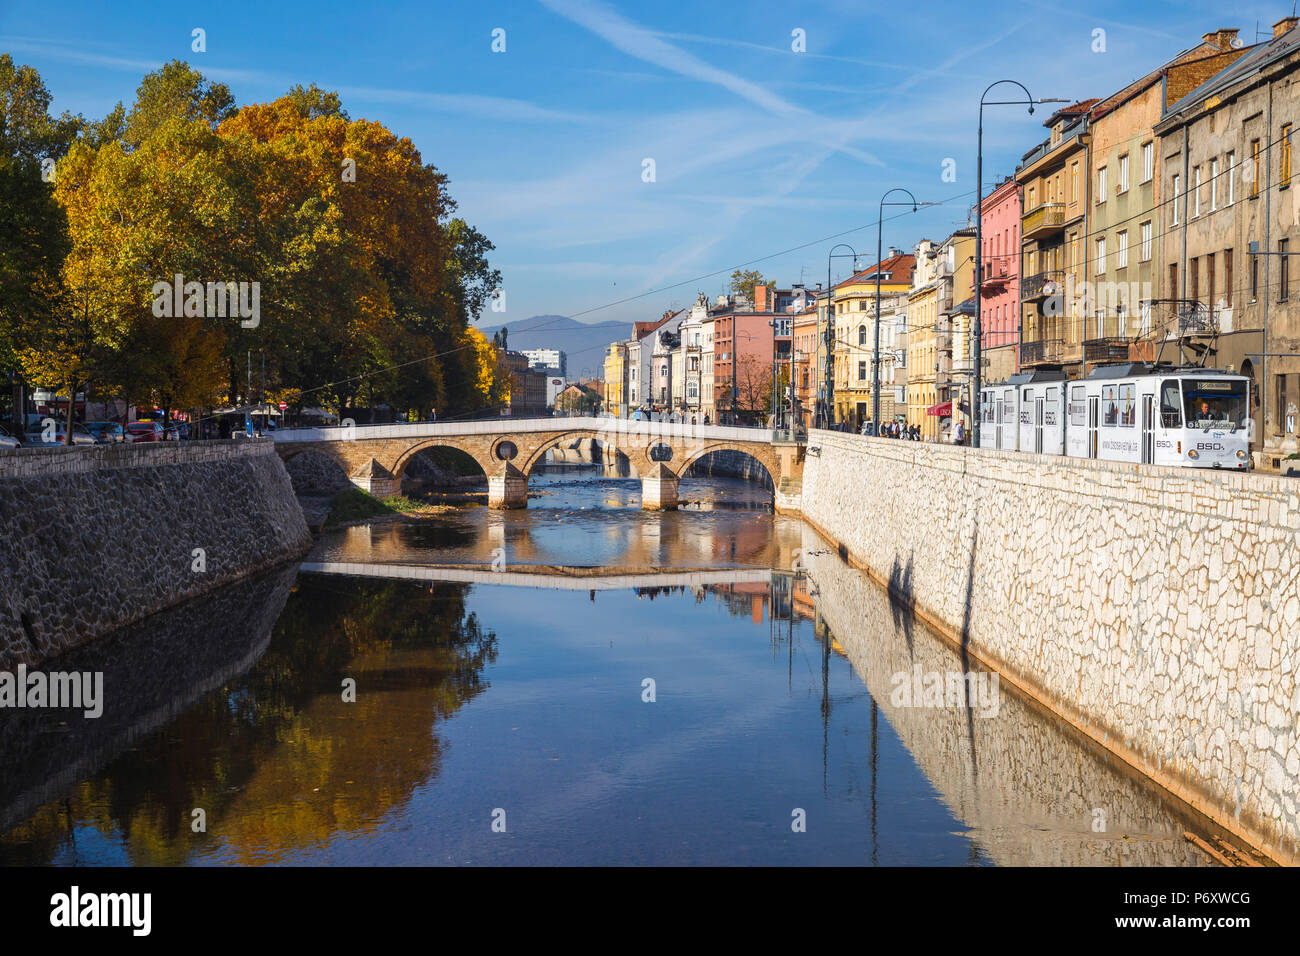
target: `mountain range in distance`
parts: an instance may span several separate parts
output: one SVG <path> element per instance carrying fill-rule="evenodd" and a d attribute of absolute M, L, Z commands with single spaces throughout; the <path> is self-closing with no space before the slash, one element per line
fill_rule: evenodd
<path fill-rule="evenodd" d="M 610 343 L 628 340 L 632 333 L 631 322 L 605 321 L 594 323 L 584 323 L 562 315 L 538 315 L 501 325 L 480 327 L 480 331 L 490 339 L 503 328 L 507 331 L 507 346 L 512 352 L 544 348 L 557 349 L 566 352 L 567 376 L 571 381 L 586 378 L 601 378 L 605 359 Z"/>

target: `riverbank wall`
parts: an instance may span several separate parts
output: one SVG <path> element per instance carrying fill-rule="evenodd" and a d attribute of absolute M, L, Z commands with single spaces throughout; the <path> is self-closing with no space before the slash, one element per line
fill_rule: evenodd
<path fill-rule="evenodd" d="M 33 665 L 176 604 L 305 554 L 312 540 L 284 468 L 269 439 L 256 440 L 104 445 L 55 449 L 21 449 L 0 453 L 0 638 L 0 669 L 11 670 L 19 663 Z"/>
<path fill-rule="evenodd" d="M 1300 484 L 1280 477 L 1077 460 L 813 431 L 802 483 L 802 515 L 841 555 L 885 584 L 896 599 L 959 648 L 1237 837 L 1283 863 L 1300 864 L 1300 686 Z"/>

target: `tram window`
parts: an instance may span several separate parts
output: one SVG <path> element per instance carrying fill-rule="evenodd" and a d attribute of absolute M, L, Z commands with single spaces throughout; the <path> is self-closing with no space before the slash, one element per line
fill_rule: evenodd
<path fill-rule="evenodd" d="M 1010 424 L 1015 422 L 1016 402 L 1015 404 L 1014 389 L 1009 389 L 1004 392 L 1003 405 L 1003 423 Z"/>
<path fill-rule="evenodd" d="M 1086 391 L 1084 386 L 1076 386 L 1070 389 L 1069 419 L 1072 426 L 1084 426 L 1086 422 Z"/>
<path fill-rule="evenodd" d="M 1168 381 L 1163 384 L 1161 392 L 1161 425 L 1165 428 L 1182 428 L 1181 400 L 1180 389 L 1177 381 Z"/>
<path fill-rule="evenodd" d="M 1046 391 L 1046 400 L 1048 404 L 1054 404 L 1058 402 L 1059 398 L 1059 389 L 1055 388 L 1048 388 Z"/>
<path fill-rule="evenodd" d="M 1119 395 L 1120 415 L 1119 422 L 1120 426 L 1129 427 L 1135 425 L 1136 419 L 1135 392 L 1135 385 L 1120 385 L 1118 389 Z"/>
<path fill-rule="evenodd" d="M 1188 379 L 1184 381 L 1185 407 L 1188 427 L 1230 429 L 1245 427 L 1248 416 L 1246 392 L 1246 382 L 1242 380 L 1196 380 Z"/>
<path fill-rule="evenodd" d="M 1117 403 L 1117 386 L 1109 385 L 1102 388 L 1103 426 L 1117 426 L 1119 418 L 1119 407 Z"/>

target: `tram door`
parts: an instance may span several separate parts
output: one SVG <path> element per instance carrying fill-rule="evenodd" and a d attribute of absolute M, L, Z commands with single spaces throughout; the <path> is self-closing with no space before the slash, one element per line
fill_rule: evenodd
<path fill-rule="evenodd" d="M 1097 458 L 1098 452 L 1099 396 L 1089 396 L 1088 401 L 1088 458 Z"/>
<path fill-rule="evenodd" d="M 1141 459 L 1142 463 L 1152 463 L 1154 447 L 1153 420 L 1153 406 L 1154 396 L 1149 394 L 1143 396 L 1142 404 Z"/>
<path fill-rule="evenodd" d="M 999 450 L 1003 448 L 1003 441 L 1002 437 L 1003 425 L 1003 402 L 1001 398 L 995 399 L 995 433 L 996 437 L 995 446 Z"/>
<path fill-rule="evenodd" d="M 1035 400 L 1035 452 L 1041 454 L 1043 450 L 1044 398 L 1040 397 Z"/>

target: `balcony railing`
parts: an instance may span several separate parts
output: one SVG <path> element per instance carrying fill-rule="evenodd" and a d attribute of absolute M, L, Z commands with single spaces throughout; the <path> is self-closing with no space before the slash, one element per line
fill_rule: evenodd
<path fill-rule="evenodd" d="M 1219 321 L 1218 310 L 1198 301 L 1179 302 L 1176 312 L 1178 335 L 1216 334 L 1219 330 Z"/>
<path fill-rule="evenodd" d="M 1083 344 L 1084 360 L 1088 362 L 1121 362 L 1129 359 L 1129 344 L 1126 338 L 1115 336 L 1087 340 Z"/>
<path fill-rule="evenodd" d="M 1025 278 L 1022 283 L 1022 301 L 1030 301 L 1057 294 L 1061 289 L 1064 282 L 1064 272 L 1060 270 L 1047 270 Z"/>
<path fill-rule="evenodd" d="M 1052 363 L 1060 363 L 1064 360 L 1065 350 L 1065 344 L 1063 339 L 1040 339 L 1022 342 L 1019 347 L 1020 365 L 1026 365 Z"/>
<path fill-rule="evenodd" d="M 1024 216 L 1022 222 L 1022 238 L 1027 239 L 1063 228 L 1064 222 L 1064 203 L 1044 203 L 1036 207 Z"/>

